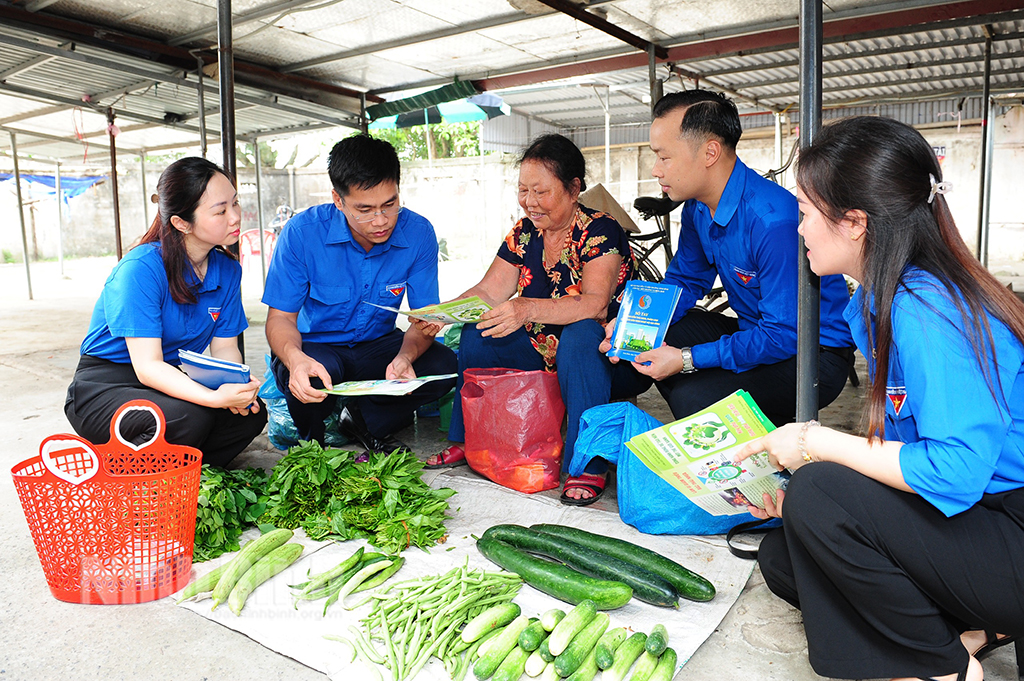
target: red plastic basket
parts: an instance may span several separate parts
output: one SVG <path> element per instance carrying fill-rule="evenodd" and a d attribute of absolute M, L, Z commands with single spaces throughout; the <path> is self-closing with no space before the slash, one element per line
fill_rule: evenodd
<path fill-rule="evenodd" d="M 40 455 L 16 465 L 11 473 L 51 592 L 58 600 L 94 604 L 112 604 L 144 602 L 164 597 L 186 586 L 190 576 L 201 468 L 201 451 L 191 447 L 168 444 L 164 439 L 165 419 L 160 408 L 147 400 L 134 400 L 120 407 L 111 423 L 111 440 L 105 445 L 94 445 L 76 435 L 53 435 L 40 444 Z M 124 441 L 118 429 L 124 414 L 136 410 L 149 411 L 158 423 L 154 437 L 140 446 Z"/>

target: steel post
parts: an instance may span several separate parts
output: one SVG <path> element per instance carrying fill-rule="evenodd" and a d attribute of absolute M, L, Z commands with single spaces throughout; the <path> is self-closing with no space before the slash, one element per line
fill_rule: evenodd
<path fill-rule="evenodd" d="M 261 190 L 261 160 L 259 150 L 259 141 L 258 137 L 253 137 L 253 143 L 255 150 L 255 174 L 257 213 L 257 218 L 259 234 L 259 241 L 262 283 L 265 288 L 267 272 L 264 231 L 264 225 Z"/>
<path fill-rule="evenodd" d="M 57 160 L 55 172 L 55 194 L 57 201 L 58 233 L 58 257 L 60 273 L 62 277 L 65 275 L 64 269 L 63 228 L 64 224 L 63 215 L 63 202 L 61 176 L 61 162 Z"/>
<path fill-rule="evenodd" d="M 116 160 L 116 144 L 114 130 L 115 115 L 112 108 L 107 108 L 107 115 L 111 174 L 111 184 L 114 222 L 116 255 L 119 261 L 123 256 L 123 250 L 119 208 L 119 203 L 118 182 Z"/>
<path fill-rule="evenodd" d="M 990 92 L 991 70 L 991 54 L 992 40 L 988 35 L 985 42 L 984 59 L 984 75 L 982 99 L 982 128 L 981 149 L 979 171 L 979 213 L 976 246 L 976 256 L 983 266 L 987 267 L 988 261 L 987 245 L 988 241 L 988 207 L 990 172 L 989 168 L 990 162 L 989 153 L 991 146 L 991 114 L 992 110 Z"/>
<path fill-rule="evenodd" d="M 20 171 L 17 148 L 16 134 L 13 132 L 9 132 L 11 143 L 11 153 L 13 161 L 15 185 L 21 231 L 22 248 L 26 277 L 28 296 L 29 300 L 34 300 L 32 288 L 26 225 L 24 217 L 23 199 L 21 190 L 20 177 Z"/>
<path fill-rule="evenodd" d="M 803 238 L 799 236 L 798 309 L 797 388 L 796 421 L 816 419 L 818 412 L 820 297 L 820 280 L 810 269 Z M 801 0 L 799 38 L 800 72 L 800 144 L 804 149 L 812 144 L 821 126 L 823 16 L 821 0 Z"/>
<path fill-rule="evenodd" d="M 142 192 L 143 206 L 144 230 L 148 230 L 150 226 L 149 213 L 149 206 L 151 202 L 150 197 L 148 194 L 146 176 L 146 172 L 145 149 L 139 154 L 140 164 L 141 188 Z"/>
<path fill-rule="evenodd" d="M 218 68 L 220 104 L 222 159 L 222 166 L 232 177 L 237 188 L 236 159 L 234 72 L 232 32 L 231 0 L 218 0 Z M 237 338 L 238 347 L 244 361 L 245 357 L 244 336 L 240 334 Z M 237 257 L 239 253 L 239 243 L 229 248 Z"/>
<path fill-rule="evenodd" d="M 204 69 L 205 63 L 201 57 L 197 56 L 197 87 L 198 121 L 200 133 L 201 155 L 203 158 L 207 158 L 207 151 L 208 147 L 207 142 L 205 101 Z"/>

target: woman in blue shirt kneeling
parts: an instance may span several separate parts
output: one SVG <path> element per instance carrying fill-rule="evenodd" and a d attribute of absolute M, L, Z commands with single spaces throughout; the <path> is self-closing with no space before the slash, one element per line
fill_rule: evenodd
<path fill-rule="evenodd" d="M 109 440 L 111 419 L 118 408 L 132 399 L 147 399 L 157 404 L 166 416 L 166 441 L 196 447 L 203 453 L 203 463 L 225 466 L 261 432 L 268 418 L 256 395 L 260 383 L 253 378 L 248 384 L 226 384 L 213 391 L 196 382 L 179 369 L 178 350 L 184 349 L 202 353 L 208 346 L 212 356 L 237 362 L 242 360 L 236 338 L 248 327 L 240 296 L 241 267 L 223 248 L 238 241 L 241 214 L 234 183 L 220 167 L 204 159 L 192 157 L 173 162 L 162 174 L 158 182 L 159 214 L 139 243 L 113 269 L 95 306 L 88 334 L 82 344 L 80 361 L 66 398 L 65 412 L 76 433 L 97 445 Z M 143 412 L 128 412 L 119 429 L 125 440 L 139 444 L 151 438 L 156 424 Z"/>
<path fill-rule="evenodd" d="M 784 526 L 766 535 L 758 561 L 770 590 L 802 610 L 811 666 L 821 676 L 856 679 L 885 677 L 980 681 L 984 674 L 979 660 L 1024 633 L 1024 387 L 1024 305 L 973 258 L 956 227 L 943 194 L 949 189 L 929 143 L 911 127 L 886 118 L 861 117 L 830 124 L 801 156 L 797 181 L 803 233 L 812 270 L 819 275 L 845 273 L 862 283 L 845 313 L 858 346 L 867 359 L 873 382 L 868 401 L 866 439 L 809 423 L 787 425 L 742 449 L 740 458 L 765 450 L 774 464 L 795 470 L 788 489 L 756 515 L 782 517 Z"/>

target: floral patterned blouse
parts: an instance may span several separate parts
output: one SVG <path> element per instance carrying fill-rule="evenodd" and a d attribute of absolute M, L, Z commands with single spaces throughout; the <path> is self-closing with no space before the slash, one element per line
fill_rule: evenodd
<path fill-rule="evenodd" d="M 608 254 L 625 255 L 619 269 L 617 284 L 608 309 L 608 319 L 614 318 L 617 313 L 626 281 L 636 278 L 635 260 L 629 247 L 627 234 L 614 218 L 605 213 L 578 206 L 571 231 L 563 248 L 559 261 L 549 268 L 545 265 L 543 237 L 528 217 L 522 218 L 506 237 L 497 254 L 502 259 L 519 268 L 520 272 L 516 295 L 531 298 L 557 298 L 579 294 L 585 265 L 592 260 Z M 562 326 L 528 321 L 524 326 L 534 347 L 543 357 L 547 371 L 555 371 L 558 339 Z"/>

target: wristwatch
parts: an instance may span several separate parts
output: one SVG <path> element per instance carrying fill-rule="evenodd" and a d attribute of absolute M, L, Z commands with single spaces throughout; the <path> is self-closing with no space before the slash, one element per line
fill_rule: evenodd
<path fill-rule="evenodd" d="M 683 367 L 680 373 L 687 374 L 693 373 L 697 371 L 696 367 L 694 365 L 691 347 L 685 347 L 680 350 L 683 363 Z"/>

